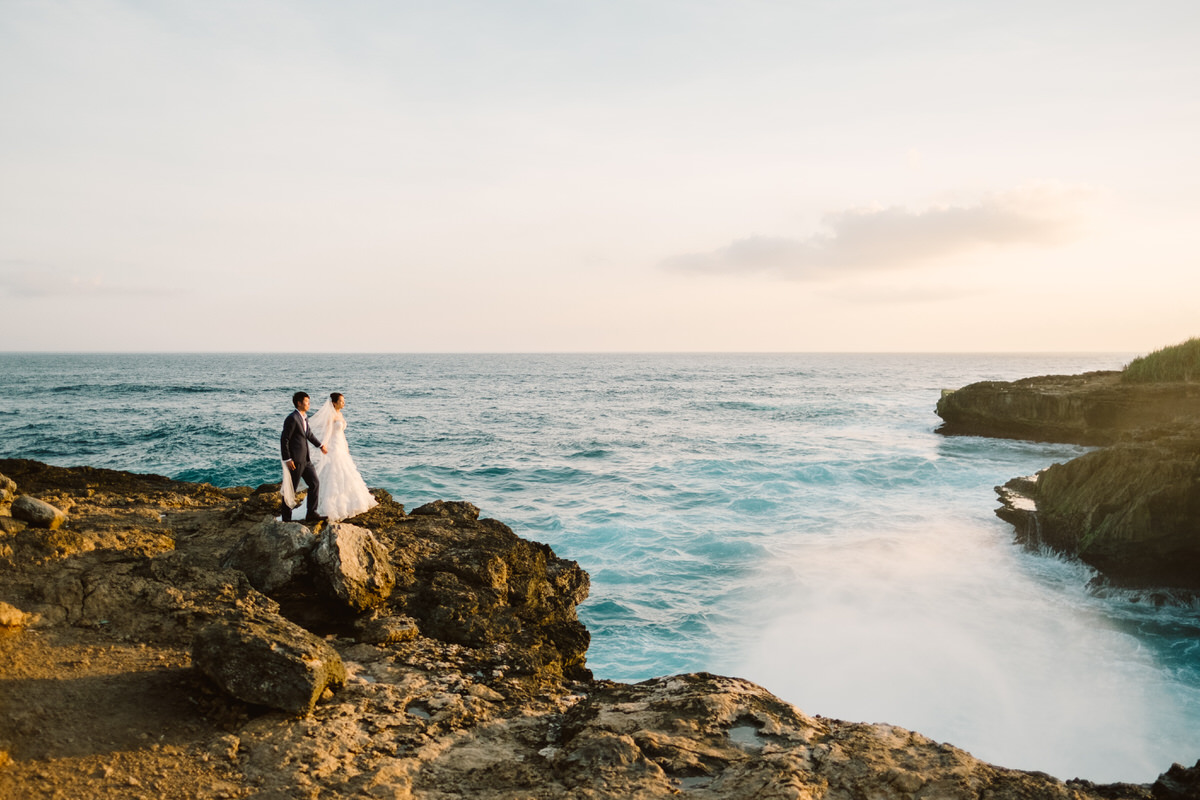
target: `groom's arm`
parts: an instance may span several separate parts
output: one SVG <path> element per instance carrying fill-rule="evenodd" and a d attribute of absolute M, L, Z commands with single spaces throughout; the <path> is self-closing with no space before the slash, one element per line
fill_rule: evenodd
<path fill-rule="evenodd" d="M 289 415 L 285 420 L 280 442 L 281 456 L 282 461 L 287 462 L 292 462 L 292 455 L 290 451 L 290 444 L 291 434 L 296 422 L 293 416 Z"/>

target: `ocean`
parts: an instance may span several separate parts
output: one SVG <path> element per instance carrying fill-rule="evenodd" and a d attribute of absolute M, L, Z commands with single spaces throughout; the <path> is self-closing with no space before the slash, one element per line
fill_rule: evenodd
<path fill-rule="evenodd" d="M 1120 368 L 1134 354 L 620 354 L 496 355 L 36 354 L 0 354 L 0 454 L 69 466 L 88 464 L 233 487 L 279 480 L 278 435 L 294 390 L 306 390 L 318 407 L 330 390 L 346 394 L 349 447 L 366 480 L 411 508 L 436 498 L 467 500 L 527 538 L 544 542 L 591 573 L 592 593 L 578 613 L 593 635 L 588 662 L 597 677 L 623 681 L 701 670 L 749 678 L 812 715 L 901 725 L 1000 765 L 1098 781 L 1150 782 L 1174 762 L 1192 764 L 1200 755 L 1200 616 L 1195 608 L 1160 608 L 1088 592 L 1089 568 L 1014 545 L 1011 528 L 995 517 L 994 485 L 1087 452 L 1075 446 L 938 435 L 934 407 L 941 391 L 975 381 Z"/>

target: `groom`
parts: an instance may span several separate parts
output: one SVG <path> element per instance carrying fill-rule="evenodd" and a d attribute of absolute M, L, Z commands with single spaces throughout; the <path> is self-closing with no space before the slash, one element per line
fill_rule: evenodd
<path fill-rule="evenodd" d="M 290 474 L 293 487 L 298 488 L 301 477 L 308 487 L 305 522 L 315 522 L 321 519 L 317 514 L 319 487 L 319 483 L 314 466 L 309 460 L 308 441 L 320 448 L 322 453 L 328 453 L 327 449 L 309 429 L 306 413 L 310 404 L 309 396 L 303 391 L 293 394 L 293 403 L 296 410 L 285 418 L 281 439 L 281 453 L 282 459 Z M 292 509 L 285 500 L 282 504 L 281 520 L 285 522 L 291 521 Z"/>

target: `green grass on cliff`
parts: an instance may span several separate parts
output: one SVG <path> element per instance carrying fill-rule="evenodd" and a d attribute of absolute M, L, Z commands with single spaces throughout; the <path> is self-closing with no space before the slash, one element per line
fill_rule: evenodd
<path fill-rule="evenodd" d="M 1200 380 L 1200 338 L 1191 338 L 1183 343 L 1163 348 L 1147 355 L 1136 358 L 1125 367 L 1122 377 L 1122 381 L 1138 383 L 1177 381 L 1193 381 Z"/>

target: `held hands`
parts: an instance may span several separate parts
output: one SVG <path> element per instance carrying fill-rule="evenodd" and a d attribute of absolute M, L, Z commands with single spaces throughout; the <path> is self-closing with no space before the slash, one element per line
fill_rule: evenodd
<path fill-rule="evenodd" d="M 327 454 L 328 452 L 327 448 L 325 445 L 321 445 L 320 449 L 323 454 Z"/>

